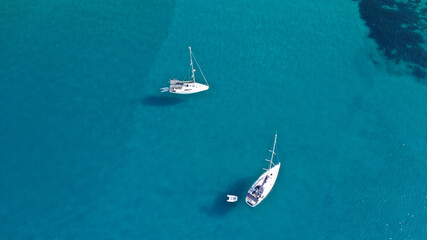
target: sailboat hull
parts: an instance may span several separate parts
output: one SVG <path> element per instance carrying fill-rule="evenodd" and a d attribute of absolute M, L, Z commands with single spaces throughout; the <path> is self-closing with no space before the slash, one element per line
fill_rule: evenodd
<path fill-rule="evenodd" d="M 195 82 L 187 82 L 175 80 L 171 80 L 171 84 L 169 88 L 169 92 L 171 93 L 178 94 L 191 94 L 200 92 L 205 91 L 209 89 L 209 86 Z"/>
<path fill-rule="evenodd" d="M 253 184 L 246 195 L 245 201 L 249 206 L 254 207 L 258 205 L 260 203 L 265 199 L 272 189 L 276 181 L 280 168 L 280 163 L 278 163 L 272 168 L 263 173 Z"/>

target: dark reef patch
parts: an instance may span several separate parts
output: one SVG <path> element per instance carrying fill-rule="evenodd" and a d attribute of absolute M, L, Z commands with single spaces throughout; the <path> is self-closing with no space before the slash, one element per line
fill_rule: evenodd
<path fill-rule="evenodd" d="M 412 72 L 417 79 L 427 79 L 427 50 L 422 46 L 426 44 L 427 22 L 426 24 L 427 6 L 419 0 L 409 0 L 405 3 L 395 0 L 358 0 L 359 4 L 359 11 L 360 15 L 370 30 L 369 37 L 375 40 L 378 45 L 379 50 L 389 59 L 397 63 L 403 61 Z"/>

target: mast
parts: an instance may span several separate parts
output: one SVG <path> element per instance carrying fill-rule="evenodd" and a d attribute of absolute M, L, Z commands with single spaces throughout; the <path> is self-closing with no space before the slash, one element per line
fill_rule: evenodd
<path fill-rule="evenodd" d="M 274 150 L 275 152 L 275 150 L 277 138 L 277 133 L 276 131 L 275 138 L 273 148 L 274 149 L 270 150 L 272 154 L 271 156 L 269 169 L 271 169 L 271 167 L 273 163 L 272 160 L 273 162 L 273 158 L 275 154 Z"/>
<path fill-rule="evenodd" d="M 194 75 L 195 70 L 193 66 L 193 60 L 192 62 L 193 55 L 191 50 L 191 46 L 189 46 L 190 58 L 191 74 L 191 78 L 194 83 L 195 81 L 195 73 Z"/>

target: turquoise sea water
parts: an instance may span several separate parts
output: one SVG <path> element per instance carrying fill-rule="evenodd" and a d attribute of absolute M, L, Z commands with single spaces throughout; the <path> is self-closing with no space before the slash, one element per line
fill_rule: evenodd
<path fill-rule="evenodd" d="M 373 239 L 427 239 L 427 84 L 407 64 L 423 68 L 423 60 L 406 64 L 387 59 L 381 50 L 385 48 L 369 27 L 375 19 L 355 1 L 330 0 L 317 3 L 298 0 L 276 1 L 158 1 L 154 3 L 130 0 L 120 2 L 108 0 L 86 1 L 20 0 L 1 4 L 0 10 L 0 117 L 0 239 Z M 264 202 L 254 209 L 243 202 L 245 192 L 261 173 L 276 130 L 278 134 L 278 149 L 282 166 L 275 188 Z M 188 96 L 160 94 L 158 88 L 166 86 L 169 78 L 182 77 L 188 72 L 188 45 L 190 44 L 211 86 L 210 91 Z M 235 204 L 226 204 L 226 194 L 237 194 L 241 200 Z M 397 11 L 393 16 L 398 20 L 402 19 Z"/>

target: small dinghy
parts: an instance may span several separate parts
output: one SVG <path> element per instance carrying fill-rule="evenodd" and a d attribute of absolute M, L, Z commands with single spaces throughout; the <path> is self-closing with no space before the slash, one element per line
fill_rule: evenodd
<path fill-rule="evenodd" d="M 169 87 L 164 87 L 160 89 L 162 90 L 161 91 L 162 93 L 165 92 L 169 91 Z"/>
<path fill-rule="evenodd" d="M 227 202 L 237 202 L 238 201 L 238 197 L 234 195 L 227 195 L 228 199 L 227 198 Z"/>

